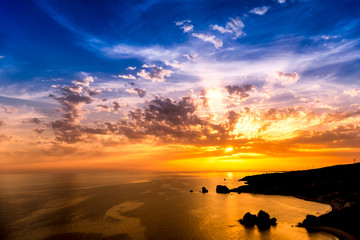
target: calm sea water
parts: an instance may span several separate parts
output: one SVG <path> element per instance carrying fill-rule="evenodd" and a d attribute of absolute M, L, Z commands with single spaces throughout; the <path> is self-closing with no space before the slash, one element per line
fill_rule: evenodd
<path fill-rule="evenodd" d="M 329 205 L 321 204 L 284 196 L 269 196 L 257 194 L 216 194 L 215 189 L 218 184 L 226 185 L 230 188 L 240 186 L 238 179 L 251 174 L 238 172 L 236 173 L 208 173 L 134 174 L 112 173 L 70 174 L 24 174 L 0 175 L 0 239 L 8 240 L 58 240 L 62 239 L 79 240 L 104 240 L 151 239 L 155 240 L 168 239 L 210 239 L 221 240 L 235 239 L 254 240 L 258 239 L 325 240 L 337 238 L 323 232 L 309 233 L 304 229 L 294 226 L 305 218 L 307 214 L 321 215 L 331 209 Z M 261 209 L 267 211 L 271 216 L 279 219 L 276 227 L 261 231 L 256 228 L 246 228 L 237 222 L 247 212 L 257 213 Z M 203 194 L 199 192 L 203 186 L 209 189 L 209 193 Z M 194 192 L 190 193 L 191 188 Z"/>

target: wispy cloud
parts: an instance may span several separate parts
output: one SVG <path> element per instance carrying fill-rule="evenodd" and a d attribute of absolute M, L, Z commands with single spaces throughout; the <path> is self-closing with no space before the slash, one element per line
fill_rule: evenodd
<path fill-rule="evenodd" d="M 239 16 L 235 18 L 230 18 L 230 21 L 227 22 L 225 27 L 224 27 L 217 25 L 210 25 L 210 27 L 214 30 L 216 30 L 223 34 L 227 33 L 232 34 L 235 36 L 232 38 L 236 39 L 242 36 L 246 35 L 243 31 L 243 27 L 244 29 L 245 25 Z"/>
<path fill-rule="evenodd" d="M 184 33 L 188 32 L 192 32 L 194 28 L 194 27 L 191 23 L 190 25 L 191 21 L 189 20 L 184 20 L 180 21 L 176 21 L 175 23 L 177 27 L 178 25 L 182 30 L 183 28 Z"/>
<path fill-rule="evenodd" d="M 213 44 L 215 48 L 220 49 L 218 48 L 222 48 L 223 44 L 222 40 L 221 40 L 217 38 L 215 37 L 217 36 L 212 35 L 208 35 L 200 33 L 192 33 L 192 36 L 200 39 L 204 41 L 205 42 L 209 42 Z"/>
<path fill-rule="evenodd" d="M 263 6 L 261 7 L 257 7 L 249 11 L 251 13 L 253 13 L 259 15 L 263 15 L 271 8 L 268 6 Z"/>

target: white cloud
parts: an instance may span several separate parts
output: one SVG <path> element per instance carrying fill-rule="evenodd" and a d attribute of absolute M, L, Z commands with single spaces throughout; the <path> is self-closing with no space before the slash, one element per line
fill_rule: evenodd
<path fill-rule="evenodd" d="M 1 55 L 0 54 L 0 59 L 6 58 L 4 57 L 6 56 Z"/>
<path fill-rule="evenodd" d="M 170 77 L 173 72 L 170 70 L 162 69 L 164 68 L 154 65 L 149 65 L 145 64 L 144 63 L 143 68 L 152 68 L 153 71 L 147 71 L 144 69 L 137 73 L 137 77 L 138 76 L 145 79 L 150 80 L 153 82 L 163 82 L 165 81 L 165 77 Z"/>
<path fill-rule="evenodd" d="M 286 0 L 278 0 L 279 3 L 282 4 L 286 2 Z"/>
<path fill-rule="evenodd" d="M 220 32 L 221 33 L 226 34 L 224 33 L 234 34 L 234 37 L 232 38 L 236 39 L 242 36 L 246 35 L 243 31 L 243 29 L 245 25 L 241 19 L 239 18 L 241 17 L 237 17 L 235 18 L 230 18 L 230 21 L 227 22 L 225 27 L 224 27 L 217 25 L 210 25 L 211 28 Z"/>
<path fill-rule="evenodd" d="M 334 39 L 341 37 L 338 35 L 332 36 L 334 35 L 322 35 L 321 38 L 325 40 Z"/>
<path fill-rule="evenodd" d="M 223 44 L 222 40 L 218 39 L 213 35 L 207 35 L 199 33 L 193 33 L 192 36 L 200 39 L 206 42 L 209 42 L 213 44 L 215 48 L 220 49 L 218 48 L 222 48 Z"/>
<path fill-rule="evenodd" d="M 179 26 L 183 25 L 187 23 L 191 23 L 191 20 L 180 20 L 182 21 L 177 21 L 174 23 L 178 26 Z"/>
<path fill-rule="evenodd" d="M 142 68 L 153 68 L 157 66 L 154 64 L 152 65 L 144 64 L 143 63 Z"/>
<path fill-rule="evenodd" d="M 183 21 L 179 21 L 175 22 L 176 26 L 179 26 L 182 30 L 183 28 L 184 33 L 188 32 L 192 32 L 194 27 L 191 23 L 190 25 L 191 21 L 189 20 L 181 20 Z"/>
<path fill-rule="evenodd" d="M 261 6 L 263 7 L 258 7 L 251 10 L 248 12 L 253 13 L 259 15 L 263 15 L 268 11 L 270 7 L 268 6 Z"/>
<path fill-rule="evenodd" d="M 126 75 L 118 75 L 119 78 L 128 79 L 136 80 L 136 77 L 130 74 Z"/>
<path fill-rule="evenodd" d="M 344 90 L 343 93 L 348 95 L 352 97 L 354 97 L 358 95 L 359 93 L 360 95 L 360 89 L 353 89 L 349 90 Z"/>
<path fill-rule="evenodd" d="M 137 68 L 135 67 L 130 66 L 125 69 L 127 70 L 135 70 Z"/>

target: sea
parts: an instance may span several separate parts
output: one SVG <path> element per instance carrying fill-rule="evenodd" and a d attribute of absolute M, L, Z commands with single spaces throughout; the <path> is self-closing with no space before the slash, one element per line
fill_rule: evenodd
<path fill-rule="evenodd" d="M 304 219 L 307 214 L 320 215 L 330 211 L 329 205 L 304 200 L 289 196 L 266 195 L 245 193 L 217 194 L 215 190 L 217 185 L 225 185 L 232 189 L 246 183 L 237 180 L 246 176 L 260 173 L 238 172 L 175 173 L 142 173 L 106 172 L 96 173 L 46 174 L 0 174 L 0 240 L 7 240 L 164 240 L 223 240 L 241 239 L 246 240 L 329 240 L 338 238 L 324 232 L 310 232 L 296 225 Z M 238 222 L 247 211 L 254 214 L 263 209 L 277 219 L 277 225 L 266 230 L 261 230 L 256 227 L 245 227 Z M 203 186 L 208 189 L 209 193 L 200 193 Z"/>

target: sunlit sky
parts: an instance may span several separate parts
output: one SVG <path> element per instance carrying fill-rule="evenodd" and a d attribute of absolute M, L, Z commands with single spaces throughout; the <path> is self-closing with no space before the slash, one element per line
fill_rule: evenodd
<path fill-rule="evenodd" d="M 147 0 L 119 1 L 1 0 L 0 8 L 0 172 L 100 170 L 169 171 L 262 171 L 304 169 L 352 162 L 360 156 L 360 2 L 356 0 L 287 0 L 191 1 Z"/>

